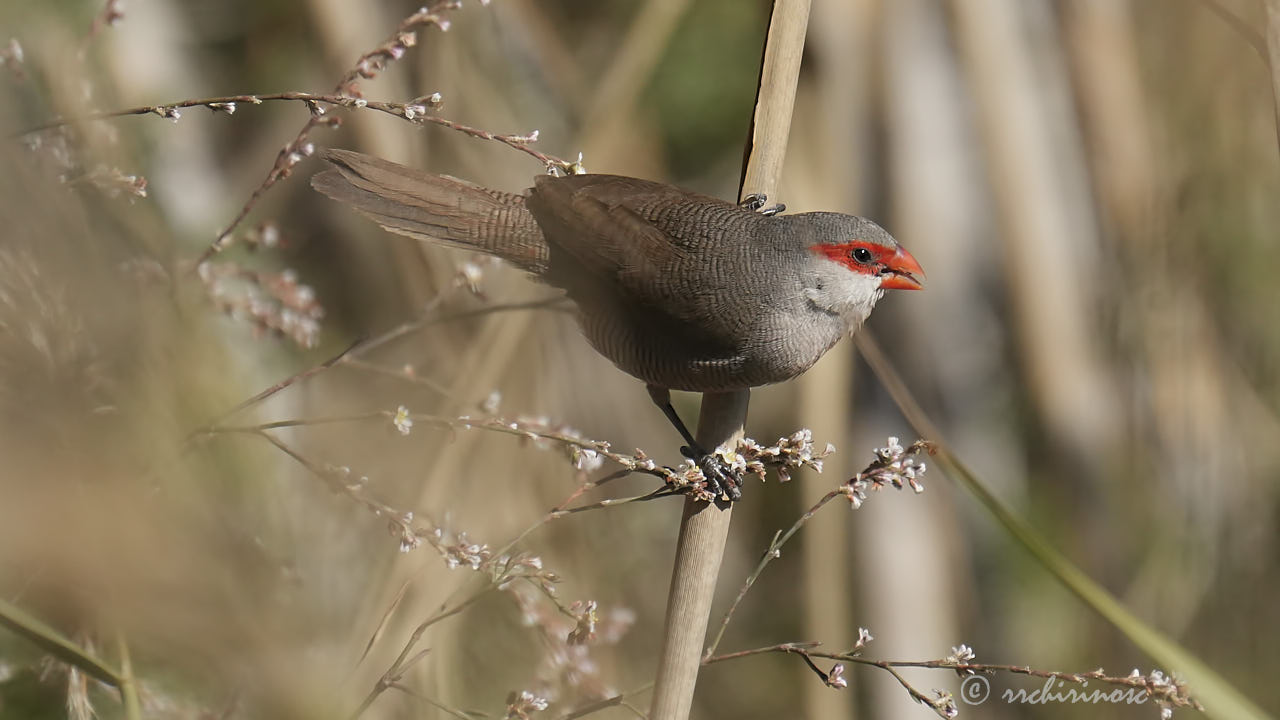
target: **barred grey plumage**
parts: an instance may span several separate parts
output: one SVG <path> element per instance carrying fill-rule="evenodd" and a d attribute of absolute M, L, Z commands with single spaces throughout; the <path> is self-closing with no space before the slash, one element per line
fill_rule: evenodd
<path fill-rule="evenodd" d="M 351 151 L 325 150 L 320 153 L 334 167 L 312 178 L 315 189 L 358 210 L 392 232 L 494 255 L 565 291 L 577 306 L 581 327 L 592 346 L 621 369 L 647 383 L 655 399 L 691 443 L 692 438 L 670 408 L 667 390 L 730 391 L 783 381 L 803 373 L 843 337 L 858 329 L 886 288 L 919 289 L 920 266 L 886 231 L 865 218 L 835 213 L 767 215 L 714 198 L 651 181 L 608 175 L 540 176 L 524 195 L 489 190 L 454 178 L 434 175 Z"/>

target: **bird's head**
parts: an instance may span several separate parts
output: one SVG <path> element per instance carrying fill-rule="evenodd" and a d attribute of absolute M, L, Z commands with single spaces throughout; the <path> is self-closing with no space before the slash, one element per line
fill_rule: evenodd
<path fill-rule="evenodd" d="M 811 256 L 814 286 L 807 290 L 809 299 L 820 308 L 844 316 L 854 328 L 865 319 L 885 289 L 917 290 L 922 288 L 923 270 L 917 260 L 886 231 L 872 221 L 860 217 L 835 213 L 807 213 L 793 216 L 811 226 L 807 248 Z"/>

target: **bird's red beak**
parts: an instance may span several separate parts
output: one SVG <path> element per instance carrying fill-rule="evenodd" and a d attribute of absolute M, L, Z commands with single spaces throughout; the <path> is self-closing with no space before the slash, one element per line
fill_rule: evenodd
<path fill-rule="evenodd" d="M 881 288 L 888 289 L 920 290 L 923 286 L 916 276 L 924 278 L 924 271 L 918 262 L 906 249 L 899 247 L 895 253 L 883 264 Z"/>

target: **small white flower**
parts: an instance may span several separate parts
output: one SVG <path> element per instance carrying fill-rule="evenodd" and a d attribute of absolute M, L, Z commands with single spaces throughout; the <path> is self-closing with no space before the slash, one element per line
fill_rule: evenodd
<path fill-rule="evenodd" d="M 863 627 L 858 627 L 858 637 L 855 646 L 855 650 L 863 648 L 875 638 L 868 629 Z"/>
<path fill-rule="evenodd" d="M 573 452 L 573 462 L 576 469 L 589 473 L 598 469 L 603 466 L 604 460 L 596 450 L 584 448 L 575 448 Z"/>
<path fill-rule="evenodd" d="M 413 421 L 406 406 L 401 405 L 397 409 L 393 419 L 394 426 L 399 431 L 401 435 L 408 436 L 413 426 Z"/>
<path fill-rule="evenodd" d="M 527 691 L 523 691 L 521 698 L 524 701 L 534 709 L 539 711 L 547 709 L 549 702 L 547 699 L 534 695 Z"/>

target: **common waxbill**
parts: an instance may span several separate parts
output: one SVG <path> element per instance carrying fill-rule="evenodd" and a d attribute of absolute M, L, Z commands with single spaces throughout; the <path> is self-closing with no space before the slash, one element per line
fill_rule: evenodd
<path fill-rule="evenodd" d="M 334 167 L 311 178 L 314 188 L 371 218 L 387 230 L 415 238 L 494 255 L 563 290 L 574 301 L 583 332 L 594 348 L 624 371 L 646 382 L 653 398 L 689 445 L 681 449 L 707 471 L 715 495 L 738 496 L 737 480 L 701 448 L 670 405 L 669 389 L 719 393 L 784 381 L 807 371 L 828 349 L 860 326 L 886 289 L 920 289 L 921 265 L 882 228 L 862 217 L 826 212 L 779 215 L 756 204 L 745 207 L 656 182 L 603 174 L 540 176 L 523 195 L 487 189 L 447 176 L 431 174 L 352 151 L 324 150 L 320 155 Z"/>

